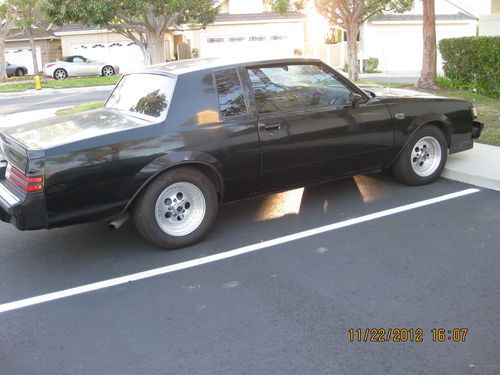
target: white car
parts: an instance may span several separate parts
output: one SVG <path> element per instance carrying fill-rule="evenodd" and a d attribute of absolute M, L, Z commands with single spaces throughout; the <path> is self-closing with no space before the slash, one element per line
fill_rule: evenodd
<path fill-rule="evenodd" d="M 119 73 L 119 67 L 115 65 L 102 62 L 98 62 L 90 60 L 82 56 L 76 55 L 65 57 L 63 60 L 49 63 L 46 64 L 43 69 L 44 75 L 59 80 L 66 79 L 67 77 L 82 76 L 110 76 Z"/>

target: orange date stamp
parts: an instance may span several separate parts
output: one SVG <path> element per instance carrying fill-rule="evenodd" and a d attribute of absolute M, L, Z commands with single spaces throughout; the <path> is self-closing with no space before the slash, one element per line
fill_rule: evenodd
<path fill-rule="evenodd" d="M 404 342 L 420 343 L 426 341 L 426 331 L 422 328 L 350 328 L 348 331 L 348 339 L 350 342 L 369 343 L 382 343 L 386 342 L 397 343 L 406 343 Z M 442 328 L 433 328 L 429 330 L 430 335 L 427 335 L 427 340 L 438 343 L 451 342 L 458 343 L 467 341 L 468 328 L 461 327 L 448 329 Z"/>

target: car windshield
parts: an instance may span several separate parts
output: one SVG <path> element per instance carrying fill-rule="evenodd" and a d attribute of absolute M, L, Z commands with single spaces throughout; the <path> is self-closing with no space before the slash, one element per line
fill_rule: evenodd
<path fill-rule="evenodd" d="M 154 74 L 140 73 L 138 74 L 132 74 L 124 76 L 118 84 L 106 104 L 106 108 L 112 108 L 134 113 L 144 116 L 160 119 L 166 118 L 175 83 L 174 79 L 170 77 Z"/>

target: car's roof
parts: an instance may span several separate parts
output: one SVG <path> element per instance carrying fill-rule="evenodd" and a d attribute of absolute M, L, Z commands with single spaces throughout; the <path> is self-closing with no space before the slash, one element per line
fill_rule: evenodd
<path fill-rule="evenodd" d="M 144 68 L 143 71 L 156 71 L 167 72 L 176 75 L 180 75 L 208 69 L 221 68 L 228 66 L 243 65 L 277 64 L 282 63 L 290 63 L 310 61 L 315 61 L 320 62 L 320 60 L 302 57 L 295 57 L 268 59 L 236 58 L 207 58 L 183 60 L 175 62 L 153 65 Z"/>

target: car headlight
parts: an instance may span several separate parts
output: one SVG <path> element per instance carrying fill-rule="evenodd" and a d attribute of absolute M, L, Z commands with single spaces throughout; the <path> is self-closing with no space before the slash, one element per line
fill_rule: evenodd
<path fill-rule="evenodd" d="M 477 115 L 477 111 L 476 109 L 472 104 L 471 106 L 471 114 L 474 120 L 475 119 L 478 117 Z"/>

